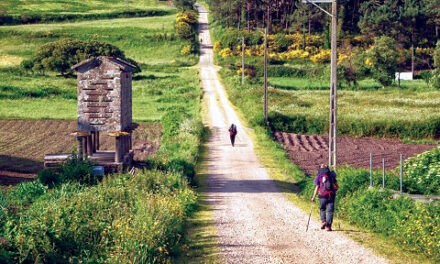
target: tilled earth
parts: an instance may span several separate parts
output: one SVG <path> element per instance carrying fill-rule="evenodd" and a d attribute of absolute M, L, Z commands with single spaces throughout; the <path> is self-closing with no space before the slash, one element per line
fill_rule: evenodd
<path fill-rule="evenodd" d="M 425 151 L 436 147 L 436 144 L 411 144 L 403 143 L 399 140 L 391 139 L 357 138 L 342 136 L 337 138 L 337 165 L 349 165 L 356 168 L 369 168 L 370 164 L 370 153 L 372 153 L 373 161 L 373 169 L 382 169 L 382 159 L 384 159 L 386 169 L 393 169 L 399 166 L 400 160 L 400 154 L 402 154 L 403 159 L 407 159 Z M 304 135 L 292 133 L 276 132 L 273 137 L 284 146 L 289 155 L 290 159 L 304 170 L 306 174 L 313 175 L 317 170 L 319 164 L 328 163 L 328 137 L 319 135 Z"/>
<path fill-rule="evenodd" d="M 44 154 L 71 153 L 76 150 L 76 139 L 69 134 L 77 129 L 77 121 L 47 120 L 0 120 L 0 185 L 10 185 L 34 179 L 39 170 L 43 169 Z M 162 131 L 160 124 L 154 123 L 140 124 L 134 132 L 133 141 L 133 147 L 135 156 L 135 160 L 143 160 L 148 155 L 155 152 L 158 148 Z M 114 149 L 114 138 L 107 136 L 104 131 L 100 136 L 101 150 L 107 150 Z"/>

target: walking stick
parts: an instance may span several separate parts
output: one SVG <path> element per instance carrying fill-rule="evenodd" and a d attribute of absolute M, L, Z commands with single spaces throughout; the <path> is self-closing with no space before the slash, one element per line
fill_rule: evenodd
<path fill-rule="evenodd" d="M 311 203 L 309 218 L 308 219 L 306 230 L 307 233 L 308 229 L 308 228 L 311 216 L 312 212 L 312 210 L 314 202 Z"/>

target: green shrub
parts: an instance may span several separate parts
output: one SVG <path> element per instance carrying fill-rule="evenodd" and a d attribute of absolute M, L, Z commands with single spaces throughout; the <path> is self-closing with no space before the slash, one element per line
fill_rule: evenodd
<path fill-rule="evenodd" d="M 41 72 L 47 70 L 59 72 L 61 75 L 66 76 L 72 74 L 72 66 L 86 59 L 101 56 L 112 56 L 126 60 L 136 66 L 135 72 L 141 71 L 136 62 L 128 58 L 126 58 L 123 51 L 113 45 L 92 40 L 90 41 L 82 41 L 70 39 L 63 39 L 57 41 L 48 43 L 42 46 L 41 47 L 33 58 L 33 69 L 38 72 Z"/>
<path fill-rule="evenodd" d="M 61 175 L 54 170 L 52 169 L 44 169 L 38 173 L 37 179 L 44 185 L 49 187 L 50 188 L 51 188 L 57 185 L 62 182 Z"/>
<path fill-rule="evenodd" d="M 67 162 L 61 166 L 60 174 L 60 178 L 65 182 L 70 181 L 77 181 L 83 184 L 90 184 L 92 185 L 98 183 L 98 178 L 93 175 L 93 166 L 91 162 L 86 160 L 87 161 L 81 161 L 76 158 L 72 158 L 67 160 Z"/>
<path fill-rule="evenodd" d="M 274 36 L 275 44 L 276 44 L 278 49 L 276 50 L 279 52 L 284 52 L 288 50 L 289 46 L 293 44 L 293 42 L 291 38 L 287 38 L 285 34 L 279 33 Z"/>
<path fill-rule="evenodd" d="M 405 175 L 404 185 L 408 192 L 415 193 L 419 193 L 428 195 L 431 194 L 440 194 L 440 147 L 437 148 L 420 154 L 405 161 L 404 167 Z"/>
<path fill-rule="evenodd" d="M 178 22 L 176 25 L 177 34 L 182 38 L 187 40 L 191 40 L 194 39 L 195 33 L 195 32 L 192 26 L 185 22 Z"/>
<path fill-rule="evenodd" d="M 398 53 L 396 49 L 396 41 L 390 37 L 383 36 L 376 38 L 373 47 L 366 52 L 367 56 L 367 60 L 371 71 L 372 77 L 384 86 L 388 86 L 392 84 L 395 75 L 397 64 Z"/>
<path fill-rule="evenodd" d="M 7 199 L 9 204 L 14 204 L 18 206 L 27 206 L 32 203 L 43 195 L 47 192 L 47 187 L 38 181 L 32 181 L 28 182 L 22 183 L 16 187 L 7 195 Z"/>

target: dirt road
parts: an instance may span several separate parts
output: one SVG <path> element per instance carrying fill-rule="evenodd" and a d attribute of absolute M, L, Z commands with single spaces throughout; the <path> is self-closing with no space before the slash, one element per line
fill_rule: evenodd
<path fill-rule="evenodd" d="M 265 169 L 259 162 L 254 151 L 252 142 L 229 102 L 222 86 L 217 77 L 215 68 L 212 62 L 212 47 L 209 35 L 206 10 L 199 5 L 200 36 L 202 41 L 200 62 L 201 68 L 201 79 L 209 111 L 209 124 L 211 135 L 208 143 L 209 159 L 207 163 L 208 179 L 208 190 L 207 199 L 213 211 L 213 220 L 216 224 L 218 231 L 218 244 L 223 262 L 230 263 L 387 263 L 384 259 L 375 256 L 370 250 L 347 238 L 340 231 L 328 232 L 319 230 L 319 223 L 312 218 L 308 232 L 305 232 L 308 215 L 293 205 L 277 188 L 274 182 L 268 175 Z M 238 125 L 238 133 L 235 147 L 231 146 L 227 129 L 232 122 Z"/>

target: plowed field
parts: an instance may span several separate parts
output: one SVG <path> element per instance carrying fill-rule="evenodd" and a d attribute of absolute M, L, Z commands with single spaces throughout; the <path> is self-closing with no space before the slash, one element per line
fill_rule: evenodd
<path fill-rule="evenodd" d="M 33 179 L 39 170 L 43 169 L 44 154 L 67 153 L 71 153 L 76 150 L 76 139 L 69 134 L 77 129 L 77 121 L 41 120 L 0 120 L 0 185 L 4 185 L 15 184 L 22 181 Z M 141 160 L 158 149 L 162 130 L 160 124 L 140 124 L 134 133 L 133 142 L 133 147 L 135 151 L 135 159 Z M 101 149 L 104 150 L 114 149 L 114 138 L 108 137 L 104 131 L 100 136 Z"/>
<path fill-rule="evenodd" d="M 337 165 L 349 165 L 356 168 L 369 168 L 370 164 L 370 153 L 372 153 L 373 159 L 373 169 L 382 169 L 382 159 L 384 159 L 386 169 L 393 169 L 399 166 L 400 158 L 401 153 L 404 159 L 411 157 L 438 146 L 434 144 L 407 144 L 403 143 L 399 140 L 385 139 L 361 138 L 342 137 L 337 137 Z M 328 137 L 319 135 L 303 135 L 291 133 L 277 132 L 274 135 L 275 139 L 285 147 L 289 155 L 290 159 L 304 170 L 306 174 L 311 175 L 315 174 L 320 163 L 328 164 L 328 153 L 329 141 Z"/>

